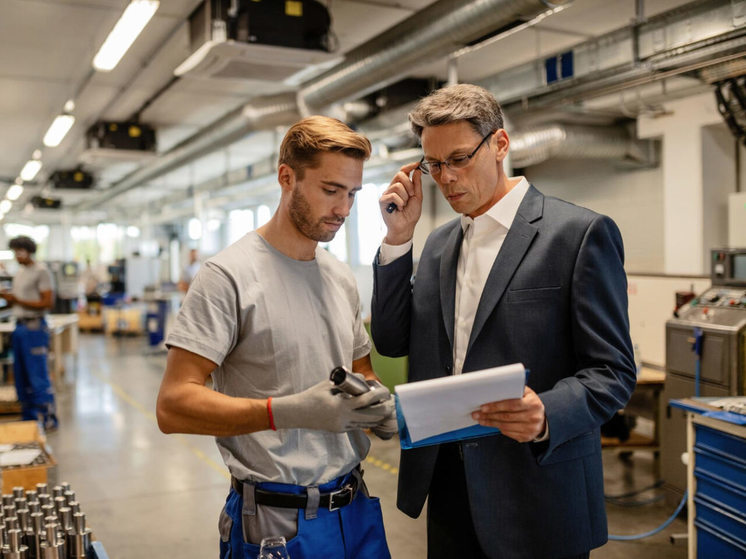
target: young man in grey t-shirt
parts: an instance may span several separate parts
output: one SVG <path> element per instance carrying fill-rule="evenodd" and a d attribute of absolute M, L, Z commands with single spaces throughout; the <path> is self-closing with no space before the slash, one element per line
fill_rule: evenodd
<path fill-rule="evenodd" d="M 262 537 L 285 536 L 292 559 L 327 558 L 385 559 L 389 557 L 378 500 L 368 496 L 359 467 L 371 444 L 361 429 L 368 428 L 386 439 L 395 433 L 395 416 L 389 391 L 377 382 L 370 360 L 370 343 L 361 321 L 357 286 L 350 269 L 317 245 L 331 240 L 342 225 L 361 187 L 363 163 L 370 155 L 370 142 L 336 119 L 316 116 L 301 121 L 289 129 L 280 148 L 278 178 L 282 191 L 279 207 L 270 221 L 204 263 L 190 287 L 168 339 L 168 361 L 157 404 L 158 421 L 162 431 L 213 434 L 232 477 L 231 489 L 220 519 L 220 558 L 256 558 Z M 361 396 L 349 397 L 332 392 L 328 374 L 336 366 L 346 366 L 367 378 L 374 388 Z M 211 374 L 214 391 L 204 385 Z"/>
<path fill-rule="evenodd" d="M 13 308 L 16 326 L 11 339 L 14 357 L 13 369 L 17 394 L 22 410 L 22 419 L 27 420 L 39 420 L 47 430 L 58 428 L 58 421 L 55 411 L 54 391 L 50 380 L 47 361 L 49 342 L 49 332 L 44 318 L 47 311 L 52 308 L 54 301 L 52 278 L 49 271 L 43 264 L 36 262 L 34 258 L 37 248 L 35 241 L 28 236 L 20 236 L 10 240 L 9 247 L 13 251 L 20 266 L 13 279 L 11 291 L 0 294 Z"/>

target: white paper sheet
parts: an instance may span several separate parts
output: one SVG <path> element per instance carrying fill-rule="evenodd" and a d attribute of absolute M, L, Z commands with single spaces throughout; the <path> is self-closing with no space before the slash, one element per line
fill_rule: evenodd
<path fill-rule="evenodd" d="M 411 441 L 415 442 L 429 437 L 471 426 L 477 424 L 470 415 L 483 404 L 502 400 L 522 397 L 525 383 L 525 367 L 520 363 L 464 374 L 399 385 L 395 388 L 409 433 Z"/>
<path fill-rule="evenodd" d="M 0 466 L 4 467 L 9 466 L 19 466 L 31 464 L 42 453 L 41 449 L 36 449 L 33 448 L 29 449 L 23 449 L 11 450 L 0 454 Z"/>

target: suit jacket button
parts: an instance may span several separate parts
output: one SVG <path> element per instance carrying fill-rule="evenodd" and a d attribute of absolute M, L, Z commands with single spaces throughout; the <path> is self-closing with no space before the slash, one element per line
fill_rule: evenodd
<path fill-rule="evenodd" d="M 447 365 L 445 368 L 446 371 L 449 375 L 452 374 L 453 369 L 451 365 Z"/>

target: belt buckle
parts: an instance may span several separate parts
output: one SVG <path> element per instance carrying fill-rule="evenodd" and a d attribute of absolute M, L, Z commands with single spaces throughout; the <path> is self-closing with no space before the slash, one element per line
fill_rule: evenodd
<path fill-rule="evenodd" d="M 352 486 L 348 484 L 337 490 L 329 493 L 329 501 L 328 510 L 331 511 L 337 510 L 345 506 L 349 505 L 352 501 L 353 494 L 353 490 Z M 339 504 L 335 504 L 335 498 L 339 496 L 343 496 L 346 495 L 347 497 L 346 501 Z"/>

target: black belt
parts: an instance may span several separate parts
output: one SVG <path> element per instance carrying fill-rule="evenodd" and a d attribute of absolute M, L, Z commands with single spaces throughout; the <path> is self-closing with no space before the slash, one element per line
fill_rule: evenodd
<path fill-rule="evenodd" d="M 254 487 L 255 500 L 257 504 L 283 508 L 293 508 L 302 509 L 306 507 L 307 501 L 307 494 L 298 494 L 268 491 L 255 486 Z M 355 498 L 358 488 L 357 480 L 351 475 L 348 481 L 345 485 L 334 491 L 320 494 L 319 508 L 326 508 L 331 511 L 341 508 L 350 504 Z M 232 476 L 231 479 L 231 485 L 241 496 L 244 483 Z"/>
<path fill-rule="evenodd" d="M 23 323 L 36 322 L 41 320 L 45 317 L 40 316 L 36 316 L 38 317 L 17 317 L 16 320 L 17 323 Z"/>

